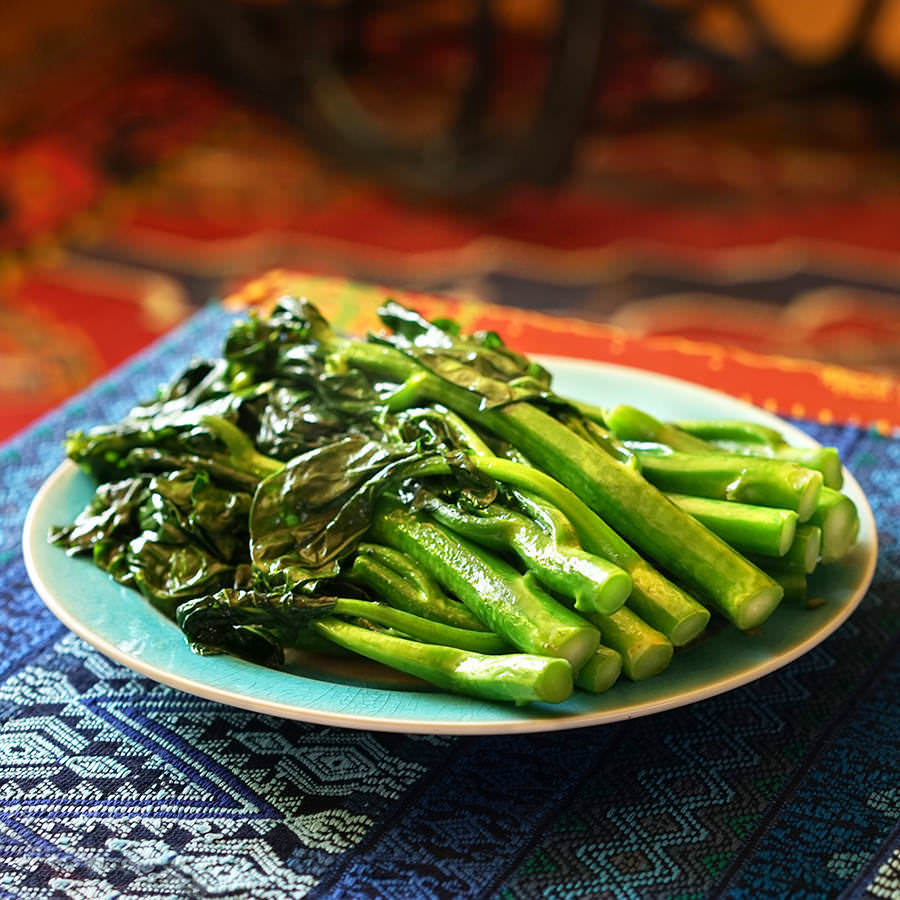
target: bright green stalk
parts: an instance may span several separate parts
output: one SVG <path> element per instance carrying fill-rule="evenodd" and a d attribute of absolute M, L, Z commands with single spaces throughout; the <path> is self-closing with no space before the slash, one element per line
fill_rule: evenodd
<path fill-rule="evenodd" d="M 537 473 L 556 485 L 555 496 L 561 499 L 578 521 L 587 520 L 586 539 L 582 536 L 581 543 L 585 546 L 592 546 L 591 541 L 601 541 L 611 553 L 625 555 L 617 564 L 628 566 L 633 580 L 632 591 L 625 603 L 628 607 L 676 646 L 687 644 L 705 629 L 710 617 L 709 611 L 662 576 L 639 556 L 573 494 L 541 473 Z M 575 523 L 566 517 L 561 507 L 526 492 L 517 492 L 517 498 L 527 513 L 549 533 L 560 547 L 579 547 L 579 536 Z M 596 521 L 602 525 L 603 529 L 596 528 Z"/>
<path fill-rule="evenodd" d="M 835 562 L 843 557 L 856 541 L 859 527 L 859 515 L 854 503 L 845 495 L 833 489 L 825 487 L 822 491 L 815 509 L 809 520 L 809 524 L 818 526 L 822 531 L 821 562 L 826 563 Z"/>
<path fill-rule="evenodd" d="M 662 672 L 669 664 L 673 655 L 673 647 L 670 641 L 661 633 L 652 628 L 630 609 L 626 607 L 609 616 L 600 616 L 592 615 L 587 617 L 601 629 L 603 644 L 617 651 L 622 657 L 622 670 L 628 679 L 636 681 L 642 680 Z"/>
<path fill-rule="evenodd" d="M 635 469 L 640 470 L 640 462 L 637 456 L 606 428 L 594 421 L 576 413 L 559 415 L 559 418 L 567 427 L 584 440 L 594 444 L 614 459 Z"/>
<path fill-rule="evenodd" d="M 606 420 L 609 428 L 620 441 L 661 444 L 681 452 L 700 454 L 712 451 L 716 449 L 707 442 L 660 421 L 643 411 L 629 405 L 620 405 L 606 412 Z"/>
<path fill-rule="evenodd" d="M 601 645 L 576 676 L 575 685 L 581 689 L 593 693 L 602 693 L 612 687 L 617 680 L 622 670 L 622 658 L 620 654 L 611 648 Z"/>
<path fill-rule="evenodd" d="M 677 647 L 688 643 L 704 630 L 711 614 L 705 607 L 663 576 L 638 554 L 576 495 L 545 473 L 528 465 L 494 456 L 474 456 L 473 463 L 480 471 L 496 480 L 542 497 L 558 509 L 576 530 L 578 543 L 589 553 L 608 560 L 626 571 L 632 577 L 632 590 L 626 602 L 631 609 L 662 633 Z M 395 596 L 393 604 L 425 616 L 431 615 L 425 607 L 405 605 L 403 600 Z M 403 577 L 415 578 L 414 573 Z"/>
<path fill-rule="evenodd" d="M 228 463 L 261 479 L 281 470 L 285 464 L 279 461 L 257 452 L 249 436 L 236 426 L 227 420 L 218 416 L 207 416 L 202 419 L 202 424 L 225 444 L 229 452 Z"/>
<path fill-rule="evenodd" d="M 823 483 L 822 473 L 788 462 L 720 453 L 693 454 L 676 452 L 658 454 L 642 451 L 638 454 L 641 460 L 644 477 L 664 491 L 723 500 L 731 500 L 754 505 L 795 510 L 801 523 L 813 514 Z"/>
<path fill-rule="evenodd" d="M 491 632 L 477 631 L 447 625 L 382 604 L 351 598 L 339 598 L 335 601 L 334 614 L 364 619 L 402 632 L 415 640 L 486 654 L 505 653 L 512 649 L 508 643 Z"/>
<path fill-rule="evenodd" d="M 619 406 L 605 414 L 609 427 L 620 440 L 662 444 L 674 450 L 688 453 L 723 452 L 739 455 L 775 459 L 794 463 L 821 472 L 826 486 L 840 489 L 842 482 L 842 468 L 838 450 L 833 447 L 793 447 L 788 445 L 781 434 L 773 429 L 755 423 L 735 421 L 695 421 L 672 424 L 661 422 L 644 412 L 628 406 Z"/>
<path fill-rule="evenodd" d="M 663 576 L 645 560 L 574 493 L 545 473 L 532 467 L 504 459 L 479 457 L 474 460 L 479 470 L 501 482 L 514 486 L 525 492 L 532 492 L 559 509 L 577 533 L 578 541 L 585 550 L 609 560 L 629 573 L 632 579 L 632 591 L 626 603 L 634 612 L 664 634 L 676 647 L 688 643 L 704 630 L 711 616 L 707 609 Z M 551 517 L 547 528 L 559 530 L 566 525 Z"/>
<path fill-rule="evenodd" d="M 794 542 L 786 554 L 781 558 L 785 565 L 798 568 L 808 574 L 812 573 L 816 569 L 820 557 L 822 541 L 822 530 L 817 526 L 806 524 L 798 526 Z"/>
<path fill-rule="evenodd" d="M 440 645 L 423 643 L 374 631 L 331 617 L 326 617 L 310 623 L 309 627 L 323 637 L 349 650 L 424 680 L 444 690 L 466 694 L 484 699 L 510 701 L 519 704 L 535 701 L 561 703 L 570 696 L 573 688 L 572 666 L 564 659 L 519 653 L 495 655 L 486 655 Z"/>
<path fill-rule="evenodd" d="M 357 554 L 350 571 L 350 578 L 368 587 L 397 609 L 452 626 L 472 630 L 484 630 L 484 625 L 462 604 L 447 597 L 432 578 L 403 554 L 391 548 L 362 542 L 357 548 Z"/>
<path fill-rule="evenodd" d="M 686 512 L 691 515 L 741 553 L 756 553 L 768 556 L 782 556 L 787 552 L 794 540 L 798 518 L 794 511 L 677 494 L 666 494 L 668 498 Z"/>
<path fill-rule="evenodd" d="M 807 575 L 799 568 L 785 568 L 779 564 L 779 560 L 768 560 L 769 565 L 766 566 L 766 570 L 770 576 L 779 583 L 784 591 L 784 601 L 793 604 L 799 604 L 805 602 L 808 596 L 808 590 Z"/>
<path fill-rule="evenodd" d="M 493 505 L 481 515 L 464 512 L 457 507 L 434 499 L 428 506 L 428 510 L 437 521 L 467 539 L 497 552 L 513 551 L 546 588 L 571 599 L 579 612 L 611 613 L 623 605 L 632 588 L 632 580 L 626 572 L 607 560 L 576 547 L 563 547 L 532 520 L 516 512 Z"/>
<path fill-rule="evenodd" d="M 677 647 L 694 640 L 706 627 L 711 615 L 706 608 L 662 576 L 572 492 L 545 473 L 526 464 L 496 457 L 460 417 L 450 411 L 447 419 L 475 455 L 474 464 L 485 474 L 520 490 L 519 499 L 528 513 L 560 547 L 582 550 L 610 561 L 628 573 L 632 579 L 632 589 L 626 604 L 647 622 L 660 631 Z"/>
<path fill-rule="evenodd" d="M 520 402 L 497 408 L 481 409 L 480 396 L 432 375 L 400 352 L 369 354 L 369 344 L 345 350 L 345 360 L 398 380 L 409 379 L 418 398 L 439 402 L 513 444 L 542 469 L 549 471 L 594 509 L 601 510 L 613 527 L 684 581 L 715 601 L 724 614 L 740 628 L 754 627 L 766 619 L 781 599 L 781 588 L 704 527 L 679 510 L 633 470 L 616 462 L 596 447 L 580 439 L 562 424 L 530 404 Z M 379 352 L 392 348 L 375 347 Z"/>
<path fill-rule="evenodd" d="M 478 460 L 479 468 L 499 481 L 514 485 L 526 491 L 530 490 L 559 509 L 575 530 L 580 544 L 587 551 L 604 557 L 627 571 L 632 579 L 632 591 L 626 603 L 629 608 L 663 634 L 676 646 L 687 644 L 705 629 L 710 617 L 709 611 L 701 604 L 663 576 L 634 550 L 577 496 L 545 473 L 527 466 L 499 459 L 488 461 Z M 557 519 L 549 526 L 558 530 L 565 526 Z"/>
<path fill-rule="evenodd" d="M 567 402 L 571 403 L 579 412 L 585 418 L 605 428 L 608 426 L 605 420 L 605 410 L 595 405 L 582 401 L 566 398 Z"/>
<path fill-rule="evenodd" d="M 820 559 L 821 537 L 821 530 L 818 526 L 804 525 L 797 526 L 797 533 L 794 541 L 786 553 L 780 557 L 769 557 L 753 554 L 747 555 L 753 562 L 765 571 L 796 571 L 801 572 L 805 575 L 813 572 L 816 568 Z"/>
<path fill-rule="evenodd" d="M 403 509 L 383 499 L 377 508 L 371 530 L 374 539 L 402 551 L 419 563 L 447 590 L 454 594 L 490 629 L 524 652 L 567 658 L 576 672 L 592 656 L 600 642 L 600 633 L 580 616 L 563 606 L 539 588 L 532 574 L 522 575 L 507 563 L 455 536 L 438 524 Z"/>
<path fill-rule="evenodd" d="M 774 458 L 793 462 L 821 472 L 826 486 L 838 490 L 843 486 L 843 469 L 838 448 L 830 446 L 820 446 L 818 447 L 792 447 L 776 448 L 773 452 Z"/>
<path fill-rule="evenodd" d="M 766 445 L 771 447 L 786 446 L 786 441 L 780 432 L 767 426 L 743 420 L 697 420 L 693 421 L 679 421 L 672 424 L 679 430 L 706 441 L 731 441 L 748 444 Z"/>
<path fill-rule="evenodd" d="M 765 444 L 729 442 L 718 442 L 710 445 L 713 449 L 745 456 L 754 456 L 792 462 L 822 473 L 825 486 L 840 490 L 843 483 L 842 466 L 838 449 L 828 446 L 806 447 L 781 446 L 771 447 Z"/>
<path fill-rule="evenodd" d="M 714 601 L 723 614 L 741 629 L 750 628 L 762 623 L 777 605 L 782 594 L 778 586 L 708 530 L 672 504 L 636 472 L 611 460 L 604 454 L 574 436 L 567 442 L 550 423 L 556 424 L 550 417 L 528 404 L 519 403 L 491 412 L 491 419 L 483 423 L 518 446 L 540 467 L 551 472 L 594 509 L 600 510 L 613 527 L 677 577 Z"/>

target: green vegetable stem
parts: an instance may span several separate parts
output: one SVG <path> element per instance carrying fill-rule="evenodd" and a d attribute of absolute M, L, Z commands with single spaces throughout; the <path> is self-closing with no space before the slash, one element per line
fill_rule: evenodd
<path fill-rule="evenodd" d="M 630 405 L 602 407 L 557 395 L 545 368 L 510 349 L 494 332 L 463 334 L 452 322 L 432 322 L 389 300 L 378 313 L 388 330 L 357 341 L 342 336 L 304 299 L 285 297 L 266 318 L 255 314 L 231 327 L 221 360 L 196 360 L 120 422 L 68 435 L 65 451 L 98 485 L 91 501 L 71 525 L 52 530 L 50 537 L 69 554 L 83 554 L 176 622 L 196 652 L 229 652 L 257 664 L 282 665 L 287 651 L 357 654 L 423 679 L 437 688 L 510 703 L 563 703 L 576 687 L 596 694 L 610 689 L 621 676 L 635 682 L 664 673 L 676 651 L 702 662 L 704 643 L 697 641 L 715 609 L 741 630 L 763 624 L 784 596 L 810 605 L 807 577 L 817 566 L 843 559 L 857 539 L 860 513 L 840 489 L 843 468 L 836 448 L 792 448 L 778 431 L 755 423 L 723 420 L 665 423 Z"/>
<path fill-rule="evenodd" d="M 632 580 L 624 570 L 602 558 L 570 545 L 565 547 L 525 516 L 494 504 L 482 514 L 467 513 L 453 505 L 432 497 L 427 504 L 428 511 L 440 523 L 470 541 L 498 552 L 513 551 L 546 588 L 571 599 L 579 612 L 611 613 L 623 605 L 632 589 Z"/>
<path fill-rule="evenodd" d="M 443 690 L 458 692 L 485 699 L 507 701 L 522 704 L 534 701 L 560 704 L 571 695 L 573 688 L 572 668 L 565 659 L 522 653 L 486 655 L 439 645 L 422 643 L 374 631 L 331 617 L 315 620 L 310 626 L 317 633 L 342 647 L 422 679 Z"/>
<path fill-rule="evenodd" d="M 485 630 L 484 626 L 463 604 L 447 597 L 431 576 L 402 553 L 387 547 L 369 543 L 362 543 L 357 548 L 357 555 L 348 574 L 352 580 L 366 587 L 397 609 L 459 628 L 474 630 Z"/>
<path fill-rule="evenodd" d="M 520 573 L 507 563 L 454 535 L 436 523 L 405 510 L 398 504 L 383 498 L 371 528 L 372 538 L 404 552 L 425 568 L 442 586 L 460 599 L 485 625 L 523 652 L 566 658 L 577 672 L 596 650 L 600 642 L 600 633 L 581 617 L 564 607 L 541 589 L 532 575 Z"/>
<path fill-rule="evenodd" d="M 797 514 L 793 511 L 733 502 L 669 493 L 666 497 L 742 553 L 756 553 L 773 557 L 783 556 L 793 543 L 797 528 Z"/>
<path fill-rule="evenodd" d="M 661 490 L 713 499 L 730 500 L 755 505 L 795 510 L 800 522 L 807 521 L 814 512 L 823 483 L 822 473 L 789 462 L 721 453 L 692 454 L 675 451 L 667 453 L 640 451 L 643 475 Z"/>

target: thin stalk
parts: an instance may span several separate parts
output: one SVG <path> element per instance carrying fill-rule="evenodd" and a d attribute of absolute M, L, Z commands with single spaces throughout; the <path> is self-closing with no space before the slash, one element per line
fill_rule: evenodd
<path fill-rule="evenodd" d="M 606 419 L 609 429 L 621 441 L 662 444 L 674 450 L 698 454 L 709 452 L 716 449 L 705 441 L 658 420 L 644 411 L 628 405 L 620 405 L 607 412 Z"/>
<path fill-rule="evenodd" d="M 327 640 L 363 656 L 422 679 L 444 690 L 466 694 L 485 699 L 506 701 L 521 704 L 534 701 L 556 703 L 566 701 L 573 689 L 572 667 L 563 659 L 527 654 L 486 655 L 435 644 L 428 644 L 371 630 L 331 617 L 326 617 L 310 623 L 309 627 Z"/>
<path fill-rule="evenodd" d="M 786 445 L 786 441 L 780 432 L 767 426 L 742 420 L 686 420 L 672 423 L 679 430 L 706 441 L 732 441 L 749 444 L 756 444 L 774 447 Z"/>
<path fill-rule="evenodd" d="M 334 614 L 365 619 L 403 633 L 416 640 L 486 654 L 507 653 L 512 650 L 509 643 L 491 632 L 477 631 L 447 625 L 382 604 L 350 598 L 336 598 Z"/>
<path fill-rule="evenodd" d="M 229 452 L 227 459 L 228 463 L 261 479 L 281 470 L 285 466 L 282 462 L 261 454 L 256 450 L 250 437 L 239 428 L 227 420 L 218 416 L 207 416 L 202 419 L 202 424 L 226 445 Z"/>
<path fill-rule="evenodd" d="M 484 630 L 484 625 L 461 603 L 447 597 L 431 577 L 403 554 L 391 548 L 363 542 L 357 548 L 357 555 L 349 572 L 350 579 L 369 588 L 395 608 L 451 626 L 472 630 Z"/>
<path fill-rule="evenodd" d="M 602 425 L 575 412 L 574 414 L 562 414 L 559 418 L 567 427 L 584 440 L 595 445 L 614 459 L 639 471 L 640 467 L 640 462 L 637 456 L 614 435 Z"/>

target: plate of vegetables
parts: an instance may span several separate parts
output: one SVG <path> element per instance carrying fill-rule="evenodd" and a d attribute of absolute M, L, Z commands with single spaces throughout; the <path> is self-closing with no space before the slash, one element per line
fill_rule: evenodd
<path fill-rule="evenodd" d="M 477 734 L 568 729 L 647 715 L 698 701 L 751 682 L 805 654 L 835 630 L 860 602 L 873 574 L 878 544 L 871 509 L 837 454 L 770 414 L 715 391 L 628 367 L 566 359 L 529 359 L 513 351 L 494 332 L 463 335 L 453 321 L 430 321 L 390 300 L 379 310 L 385 331 L 359 339 L 337 334 L 307 300 L 285 296 L 266 317 L 253 314 L 233 325 L 219 359 L 192 361 L 152 399 L 118 423 L 68 435 L 65 460 L 37 493 L 25 524 L 24 551 L 30 577 L 46 604 L 70 629 L 108 656 L 158 681 L 225 704 L 321 724 L 403 732 Z"/>

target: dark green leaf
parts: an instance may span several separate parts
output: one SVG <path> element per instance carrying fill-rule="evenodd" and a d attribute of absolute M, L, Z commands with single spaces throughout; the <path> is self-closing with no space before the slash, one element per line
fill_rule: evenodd
<path fill-rule="evenodd" d="M 233 584 L 235 571 L 234 567 L 215 558 L 201 547 L 189 544 L 172 545 L 154 541 L 150 533 L 139 536 L 130 542 L 127 553 L 128 566 L 138 587 L 158 609 L 168 616 L 173 617 L 179 604 L 187 600 L 210 593 Z"/>
<path fill-rule="evenodd" d="M 67 527 L 51 529 L 50 540 L 65 548 L 69 554 L 91 552 L 98 543 L 109 541 L 114 544 L 129 540 L 140 533 L 139 510 L 148 497 L 148 478 L 130 478 L 118 482 L 99 485 L 90 503 L 78 516 L 73 524 Z"/>
<path fill-rule="evenodd" d="M 390 300 L 379 311 L 379 318 L 395 332 L 391 337 L 370 337 L 373 342 L 386 344 L 400 350 L 440 377 L 479 396 L 484 408 L 493 408 L 520 401 L 561 402 L 549 389 L 550 376 L 543 367 L 508 349 L 493 332 L 466 337 L 454 331 L 444 329 Z"/>
<path fill-rule="evenodd" d="M 253 591 L 226 589 L 211 595 L 198 598 L 178 607 L 176 620 L 194 650 L 203 653 L 231 653 L 260 664 L 277 665 L 283 664 L 283 651 L 301 642 L 300 636 L 309 620 L 330 614 L 334 607 L 334 598 L 303 595 L 295 596 L 289 593 L 275 594 Z"/>
<path fill-rule="evenodd" d="M 391 488 L 399 488 L 403 482 L 451 470 L 465 483 L 483 483 L 471 469 L 465 456 L 449 454 L 440 450 L 425 452 L 416 444 L 377 441 L 357 434 L 297 457 L 281 471 L 262 482 L 255 495 L 250 516 L 251 553 L 254 564 L 267 576 L 281 575 L 290 586 L 337 575 L 339 560 L 351 552 L 370 524 L 374 502 L 379 494 Z"/>

